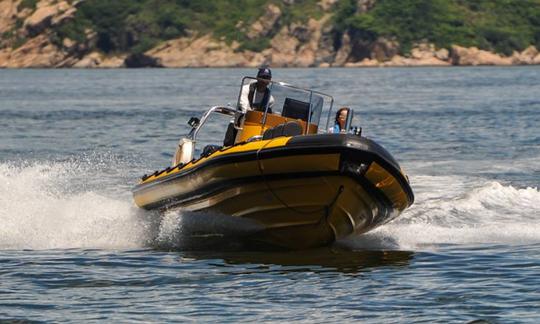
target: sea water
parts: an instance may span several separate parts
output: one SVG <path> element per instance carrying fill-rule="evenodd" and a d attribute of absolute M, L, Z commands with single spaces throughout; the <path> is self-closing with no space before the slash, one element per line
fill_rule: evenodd
<path fill-rule="evenodd" d="M 192 229 L 202 225 L 223 232 L 251 229 L 220 215 L 172 212 L 162 216 L 136 208 L 129 192 L 140 176 L 168 166 L 179 138 L 188 131 L 187 118 L 201 115 L 209 106 L 235 104 L 242 76 L 256 73 L 251 69 L 36 70 L 0 70 L 0 320 L 162 322 L 168 321 L 225 322 L 464 322 L 483 320 L 491 323 L 540 322 L 540 67 L 479 68 L 307 69 L 274 69 L 274 78 L 332 94 L 337 105 L 355 108 L 355 124 L 363 128 L 363 135 L 378 141 L 393 154 L 408 174 L 416 197 L 415 204 L 397 219 L 365 235 L 341 241 L 331 247 L 299 252 L 258 251 L 209 237 L 192 235 Z M 219 121 L 210 121 L 199 145 L 221 140 L 224 132 Z"/>

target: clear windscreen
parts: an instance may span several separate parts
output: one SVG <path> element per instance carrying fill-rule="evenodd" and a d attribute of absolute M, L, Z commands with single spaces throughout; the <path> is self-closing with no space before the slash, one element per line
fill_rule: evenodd
<path fill-rule="evenodd" d="M 281 82 L 270 82 L 265 80 L 268 84 L 268 88 L 270 91 L 271 100 L 268 106 L 268 112 L 290 118 L 303 120 L 319 126 L 319 132 L 326 131 L 328 113 L 333 103 L 333 98 L 328 95 L 314 91 L 297 87 Z M 243 82 L 243 87 L 248 84 L 253 84 L 257 79 L 246 77 Z"/>
<path fill-rule="evenodd" d="M 217 113 L 214 113 L 209 115 L 208 119 L 202 127 L 202 131 L 199 132 L 197 136 L 195 148 L 195 157 L 198 157 L 202 152 L 203 148 L 209 145 L 213 145 L 222 146 L 228 126 L 233 120 L 230 116 Z"/>

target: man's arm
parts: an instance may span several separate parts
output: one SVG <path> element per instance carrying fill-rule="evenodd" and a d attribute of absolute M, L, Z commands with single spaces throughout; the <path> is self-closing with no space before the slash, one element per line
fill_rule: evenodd
<path fill-rule="evenodd" d="M 273 96 L 271 94 L 270 97 L 268 101 L 268 105 L 270 109 L 273 109 L 275 101 Z"/>
<path fill-rule="evenodd" d="M 239 105 L 238 109 L 242 111 L 244 113 L 251 108 L 251 106 L 249 102 L 249 91 L 250 85 L 248 84 L 243 86 L 242 87 L 241 94 L 240 98 Z"/>

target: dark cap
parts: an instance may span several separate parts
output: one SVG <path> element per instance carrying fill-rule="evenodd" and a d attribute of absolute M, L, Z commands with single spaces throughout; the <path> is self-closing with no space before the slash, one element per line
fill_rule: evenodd
<path fill-rule="evenodd" d="M 272 78 L 272 74 L 270 69 L 267 67 L 260 67 L 257 74 L 257 78 L 271 79 Z"/>

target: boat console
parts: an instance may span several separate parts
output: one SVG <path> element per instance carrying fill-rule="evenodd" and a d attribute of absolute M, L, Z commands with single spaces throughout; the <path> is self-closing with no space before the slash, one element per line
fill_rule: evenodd
<path fill-rule="evenodd" d="M 223 147 L 232 146 L 240 143 L 285 136 L 290 136 L 326 133 L 332 120 L 332 112 L 335 98 L 327 94 L 310 89 L 293 86 L 283 82 L 266 80 L 249 77 L 243 77 L 237 102 L 235 108 L 220 106 L 213 107 L 204 114 L 200 120 L 194 117 L 190 119 L 191 132 L 186 137 L 181 139 L 171 164 L 186 163 L 189 158 L 193 159 L 197 135 L 211 116 L 218 114 L 232 117 L 226 132 L 223 143 Z M 265 82 L 273 102 L 273 108 L 268 100 L 266 106 L 257 110 L 242 106 L 242 96 L 247 94 L 243 93 L 247 86 L 260 81 Z M 216 144 L 211 144 L 213 149 L 208 148 L 201 151 L 207 153 L 217 148 Z M 324 125 L 320 122 L 323 114 L 327 117 Z M 349 125 L 353 118 L 348 121 Z"/>

